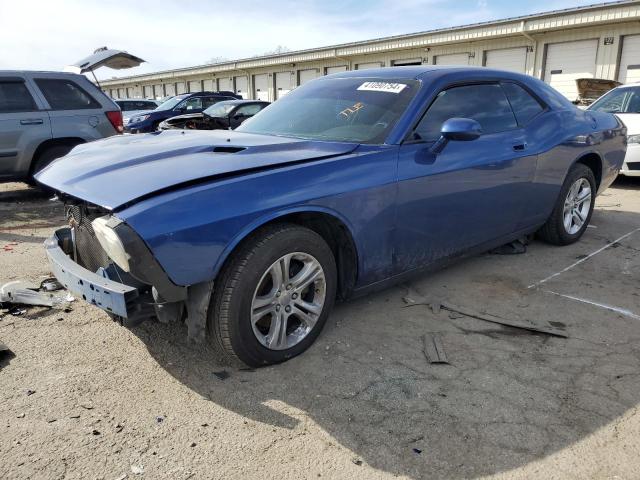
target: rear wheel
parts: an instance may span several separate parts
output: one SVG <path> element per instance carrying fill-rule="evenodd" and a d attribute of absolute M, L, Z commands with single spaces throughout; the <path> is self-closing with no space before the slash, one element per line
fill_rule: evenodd
<path fill-rule="evenodd" d="M 337 278 L 335 261 L 332 251 L 321 236 L 309 229 L 295 225 L 284 224 L 265 228 L 253 236 L 233 255 L 216 282 L 208 319 L 209 336 L 215 346 L 231 359 L 254 367 L 282 362 L 303 352 L 314 342 L 322 329 L 333 306 L 336 292 Z"/>
<path fill-rule="evenodd" d="M 75 145 L 56 145 L 47 148 L 43 150 L 35 161 L 32 170 L 32 177 L 37 173 L 43 169 L 56 159 L 64 156 L 70 152 Z"/>
<path fill-rule="evenodd" d="M 596 186 L 595 177 L 591 169 L 582 164 L 574 164 L 570 170 L 562 187 L 552 214 L 546 223 L 538 233 L 541 238 L 555 245 L 567 245 L 578 241 L 584 233 L 591 219 L 595 201 Z"/>

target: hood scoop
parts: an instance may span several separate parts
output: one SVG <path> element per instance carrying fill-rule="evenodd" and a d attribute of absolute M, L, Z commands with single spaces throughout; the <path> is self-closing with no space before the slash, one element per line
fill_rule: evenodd
<path fill-rule="evenodd" d="M 217 146 L 213 148 L 213 153 L 219 153 L 232 154 L 240 152 L 246 149 L 246 147 L 230 146 Z"/>

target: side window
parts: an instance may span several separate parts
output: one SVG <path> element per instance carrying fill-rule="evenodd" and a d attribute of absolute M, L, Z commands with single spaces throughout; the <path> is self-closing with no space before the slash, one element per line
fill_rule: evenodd
<path fill-rule="evenodd" d="M 41 79 L 34 79 L 47 101 L 53 110 L 99 109 L 102 106 L 77 84 L 71 80 L 63 79 Z"/>
<path fill-rule="evenodd" d="M 0 113 L 30 112 L 38 110 L 34 101 L 24 82 L 20 81 L 0 81 Z"/>
<path fill-rule="evenodd" d="M 513 83 L 503 83 L 502 85 L 516 117 L 518 124 L 521 126 L 525 125 L 532 119 L 544 110 L 543 106 L 522 87 Z"/>
<path fill-rule="evenodd" d="M 421 140 L 434 141 L 439 138 L 442 125 L 446 120 L 453 118 L 470 118 L 480 123 L 484 134 L 488 134 L 511 130 L 517 128 L 517 123 L 508 101 L 500 85 L 494 84 L 482 84 L 457 87 L 442 91 L 437 97 L 415 130 Z"/>
<path fill-rule="evenodd" d="M 261 106 L 256 104 L 252 104 L 254 105 L 246 105 L 241 107 L 236 111 L 235 115 L 240 116 L 252 116 L 259 112 L 261 110 Z"/>
<path fill-rule="evenodd" d="M 192 97 L 188 99 L 181 105 L 181 108 L 183 108 L 187 110 L 187 111 L 197 109 L 201 109 L 203 108 L 202 103 L 202 99 L 199 97 Z"/>

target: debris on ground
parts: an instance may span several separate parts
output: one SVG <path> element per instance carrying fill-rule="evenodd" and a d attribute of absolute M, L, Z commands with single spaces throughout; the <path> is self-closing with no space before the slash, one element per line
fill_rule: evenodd
<path fill-rule="evenodd" d="M 423 349 L 426 359 L 432 364 L 449 364 L 444 349 L 441 339 L 439 335 L 431 334 L 427 334 L 423 336 L 424 350 Z"/>
<path fill-rule="evenodd" d="M 357 458 L 353 458 L 351 462 L 358 466 L 362 466 L 363 463 L 362 460 L 361 460 Z"/>
<path fill-rule="evenodd" d="M 43 290 L 48 292 L 62 290 L 64 287 L 56 278 L 52 277 L 43 280 L 40 285 L 40 290 Z"/>
<path fill-rule="evenodd" d="M 0 307 L 8 309 L 10 314 L 15 315 L 23 315 L 27 310 L 17 308 L 18 305 L 22 305 L 52 307 L 60 307 L 64 308 L 76 299 L 67 292 L 57 294 L 50 293 L 61 289 L 63 287 L 58 282 L 51 279 L 47 279 L 41 283 L 40 287 L 34 285 L 24 281 L 13 281 L 6 283 L 0 287 Z"/>
<path fill-rule="evenodd" d="M 514 241 L 496 248 L 492 250 L 490 250 L 489 254 L 504 255 L 508 255 L 523 254 L 527 252 L 527 246 L 530 242 L 530 236 L 524 236 L 520 238 L 515 240 Z"/>
<path fill-rule="evenodd" d="M 131 465 L 131 472 L 136 475 L 142 475 L 144 472 L 144 468 L 141 466 L 135 465 Z"/>
<path fill-rule="evenodd" d="M 230 374 L 225 370 L 221 370 L 223 371 L 219 371 L 213 372 L 213 376 L 214 375 L 219 379 L 223 381 L 230 377 Z"/>
<path fill-rule="evenodd" d="M 517 328 L 533 332 L 546 334 L 563 338 L 568 338 L 568 335 L 564 329 L 558 328 L 550 324 L 546 326 L 539 325 L 527 320 L 509 320 L 484 312 L 478 312 L 468 308 L 459 306 L 444 302 L 436 301 L 424 298 L 415 299 L 409 296 L 405 296 L 402 300 L 406 303 L 405 307 L 411 307 L 419 305 L 427 306 L 433 310 L 433 305 L 438 304 L 442 309 L 465 316 L 509 327 Z"/>

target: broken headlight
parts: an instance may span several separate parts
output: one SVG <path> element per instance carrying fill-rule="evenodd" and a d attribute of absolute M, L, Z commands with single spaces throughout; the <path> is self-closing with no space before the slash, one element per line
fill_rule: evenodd
<path fill-rule="evenodd" d="M 130 270 L 129 263 L 130 256 L 125 250 L 121 240 L 113 229 L 109 224 L 113 219 L 118 224 L 122 221 L 109 215 L 97 218 L 92 222 L 92 226 L 97 239 L 100 244 L 110 259 L 114 262 L 123 270 L 127 272 Z"/>

